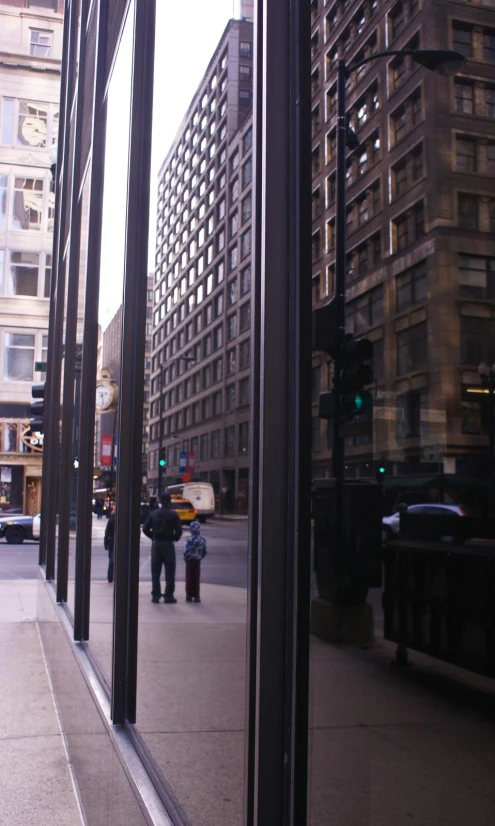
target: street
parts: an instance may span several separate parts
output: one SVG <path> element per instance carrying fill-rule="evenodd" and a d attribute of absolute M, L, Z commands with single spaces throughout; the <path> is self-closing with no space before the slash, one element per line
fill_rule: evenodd
<path fill-rule="evenodd" d="M 208 554 L 202 564 L 201 579 L 206 583 L 243 587 L 247 586 L 247 520 L 236 521 L 210 520 L 202 528 L 202 532 L 208 544 Z M 21 545 L 10 545 L 4 540 L 0 540 L 0 580 L 29 579 L 38 578 L 38 563 L 39 543 L 32 541 L 26 541 Z M 103 546 L 106 519 L 99 520 L 94 515 L 93 520 L 92 555 L 92 580 L 107 580 L 108 555 Z M 151 581 L 150 563 L 151 541 L 141 534 L 140 581 Z M 177 580 L 184 580 L 185 568 L 182 556 L 182 549 L 189 534 L 187 526 L 180 541 L 177 545 Z M 69 577 L 74 579 L 75 538 L 71 536 L 70 544 Z"/>

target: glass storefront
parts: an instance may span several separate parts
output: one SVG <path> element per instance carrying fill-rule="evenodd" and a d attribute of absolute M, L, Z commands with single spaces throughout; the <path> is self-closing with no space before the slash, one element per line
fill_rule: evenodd
<path fill-rule="evenodd" d="M 98 764 L 127 801 L 129 820 L 204 826 L 302 825 L 495 824 L 495 803 L 490 785 L 495 753 L 493 725 L 494 461 L 495 418 L 491 339 L 493 246 L 489 83 L 458 62 L 451 77 L 434 70 L 452 45 L 487 68 L 492 55 L 488 9 L 471 7 L 446 31 L 443 6 L 435 0 L 414 4 L 241 1 L 233 19 L 231 3 L 190 3 L 186 10 L 144 0 L 67 0 L 48 369 L 41 553 L 51 603 L 75 644 L 77 700 L 64 704 L 63 725 L 78 724 L 68 746 L 84 765 L 84 739 L 102 735 Z M 65 697 L 74 662 L 61 652 L 61 631 L 48 623 L 42 632 L 56 691 Z M 104 804 L 109 822 L 123 817 L 122 803 L 110 794 Z M 201 560 L 186 558 L 198 549 L 196 518 L 208 552 Z M 15 482 L 2 467 L 2 498 L 8 497 Z M 79 783 L 85 806 L 92 810 L 87 773 Z M 90 715 L 85 689 L 101 711 L 98 726 Z M 425 54 L 428 13 L 436 22 Z M 198 484 L 190 502 L 182 501 L 188 484 Z M 15 438 L 4 424 L 2 445 Z"/>

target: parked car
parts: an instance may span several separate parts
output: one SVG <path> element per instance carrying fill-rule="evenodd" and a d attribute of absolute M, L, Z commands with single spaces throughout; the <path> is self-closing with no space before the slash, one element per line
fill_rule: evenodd
<path fill-rule="evenodd" d="M 407 507 L 407 514 L 416 515 L 441 516 L 469 516 L 469 512 L 465 507 L 458 505 L 439 504 L 427 503 L 420 503 Z M 400 527 L 400 513 L 399 511 L 391 515 L 382 518 L 382 541 L 385 543 L 390 540 L 399 535 Z"/>
<path fill-rule="evenodd" d="M 34 516 L 30 515 L 11 515 L 0 517 L 0 538 L 5 538 L 9 544 L 21 544 L 25 539 L 29 539 L 39 541 L 40 533 L 40 513 Z"/>

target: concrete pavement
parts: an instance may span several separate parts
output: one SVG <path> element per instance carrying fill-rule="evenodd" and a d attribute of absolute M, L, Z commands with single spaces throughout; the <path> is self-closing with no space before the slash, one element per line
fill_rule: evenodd
<path fill-rule="evenodd" d="M 378 637 L 376 647 L 367 651 L 312 640 L 310 695 L 309 826 L 399 826 L 410 823 L 423 826 L 495 826 L 495 687 L 493 681 L 413 653 L 414 668 L 402 670 L 390 666 L 394 647 Z M 178 605 L 150 604 L 149 583 L 140 584 L 137 727 L 187 825 L 196 826 L 241 826 L 243 802 L 246 634 L 246 591 L 240 588 L 203 584 L 201 605 L 185 604 L 182 581 L 177 584 Z M 77 826 L 80 817 L 37 628 L 40 606 L 36 601 L 37 582 L 0 583 L 0 646 L 3 666 L 0 679 L 3 715 L 0 731 L 0 826 Z M 110 678 L 113 587 L 94 581 L 91 596 L 92 612 L 89 647 L 106 677 Z M 87 825 L 118 822 L 96 802 L 108 792 L 94 772 L 86 787 L 77 775 L 82 800 L 89 801 Z M 74 701 L 73 681 L 69 681 L 63 699 L 70 720 L 79 714 L 81 700 Z M 87 725 L 78 718 L 78 728 L 66 740 L 81 749 Z M 74 765 L 89 764 L 81 750 Z M 55 634 L 55 622 L 47 629 Z"/>
<path fill-rule="evenodd" d="M 0 693 L 2 713 L 0 717 L 0 826 L 76 826 L 83 823 L 65 742 L 55 704 L 38 629 L 37 616 L 38 581 L 0 581 Z"/>

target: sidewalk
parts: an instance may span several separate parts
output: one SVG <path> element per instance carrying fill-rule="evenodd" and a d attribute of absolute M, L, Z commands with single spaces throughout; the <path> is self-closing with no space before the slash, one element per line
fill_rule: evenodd
<path fill-rule="evenodd" d="M 64 741 L 60 727 L 39 635 L 37 619 L 37 598 L 39 582 L 30 580 L 0 581 L 0 695 L 2 712 L 0 716 L 0 826 L 76 826 L 83 823 L 80 813 Z"/>

